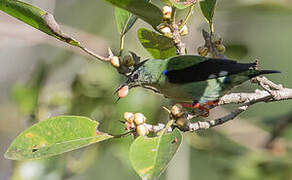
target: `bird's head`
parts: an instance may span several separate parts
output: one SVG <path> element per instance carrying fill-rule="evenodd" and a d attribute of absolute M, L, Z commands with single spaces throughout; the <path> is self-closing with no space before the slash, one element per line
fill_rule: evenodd
<path fill-rule="evenodd" d="M 117 90 L 116 92 L 118 92 L 124 88 L 127 87 L 126 89 L 130 89 L 136 87 L 150 87 L 152 86 L 158 81 L 160 73 L 159 68 L 159 63 L 153 60 L 146 60 L 136 65 L 136 66 L 133 70 L 127 77 L 128 78 L 126 82 L 121 85 Z"/>

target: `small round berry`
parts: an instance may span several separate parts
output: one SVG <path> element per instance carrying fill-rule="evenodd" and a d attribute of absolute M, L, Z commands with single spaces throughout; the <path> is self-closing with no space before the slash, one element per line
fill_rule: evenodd
<path fill-rule="evenodd" d="M 135 127 L 134 124 L 127 121 L 125 123 L 125 128 L 126 126 L 125 130 L 128 130 L 126 131 L 130 130 L 130 129 Z"/>
<path fill-rule="evenodd" d="M 117 68 L 121 67 L 120 66 L 120 62 L 119 57 L 115 56 L 111 56 L 113 57 L 110 57 L 110 61 L 113 66 Z"/>
<path fill-rule="evenodd" d="M 134 65 L 135 63 L 134 59 L 131 57 L 133 56 L 127 55 L 123 57 L 123 64 L 128 67 L 130 67 Z"/>
<path fill-rule="evenodd" d="M 132 123 L 134 120 L 134 114 L 130 112 L 125 112 L 123 116 L 126 121 L 130 123 Z"/>
<path fill-rule="evenodd" d="M 172 7 L 168 6 L 163 6 L 162 8 L 163 18 L 164 20 L 168 20 L 171 19 L 172 11 Z"/>
<path fill-rule="evenodd" d="M 183 114 L 183 108 L 181 104 L 174 104 L 176 105 L 172 106 L 171 111 L 172 114 L 176 117 L 181 117 Z"/>
<path fill-rule="evenodd" d="M 144 124 L 146 121 L 146 117 L 141 113 L 135 113 L 134 117 L 134 121 L 135 125 L 138 125 L 136 126 Z"/>
<path fill-rule="evenodd" d="M 180 35 L 183 36 L 188 34 L 188 28 L 185 24 L 181 29 L 180 31 Z"/>
<path fill-rule="evenodd" d="M 222 54 L 225 53 L 226 49 L 224 45 L 222 44 L 218 44 L 220 45 L 216 45 L 216 50 L 217 48 L 218 52 Z"/>
<path fill-rule="evenodd" d="M 223 40 L 219 35 L 215 34 L 214 33 L 211 37 L 211 41 L 216 45 L 218 45 L 222 44 Z"/>
<path fill-rule="evenodd" d="M 147 127 L 143 124 L 142 125 L 138 125 L 136 129 L 137 134 L 140 136 L 145 136 L 149 134 L 149 131 Z"/>
<path fill-rule="evenodd" d="M 184 130 L 188 130 L 189 126 L 188 128 L 189 121 L 184 117 L 181 117 L 176 120 L 176 125 L 177 125 L 179 129 Z"/>
<path fill-rule="evenodd" d="M 126 85 L 122 87 L 117 93 L 117 94 L 119 98 L 123 98 L 127 96 L 129 92 L 129 86 Z"/>
<path fill-rule="evenodd" d="M 197 51 L 200 56 L 207 56 L 209 51 L 207 47 L 203 46 L 199 46 L 201 47 L 198 47 Z"/>

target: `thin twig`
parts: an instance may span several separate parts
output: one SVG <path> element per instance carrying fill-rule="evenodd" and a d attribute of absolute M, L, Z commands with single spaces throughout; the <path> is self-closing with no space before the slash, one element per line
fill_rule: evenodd
<path fill-rule="evenodd" d="M 80 48 L 85 52 L 90 55 L 94 57 L 95 58 L 99 59 L 99 60 L 107 62 L 108 61 L 110 61 L 110 58 L 108 57 L 104 57 L 95 53 L 88 49 L 82 46 Z"/>

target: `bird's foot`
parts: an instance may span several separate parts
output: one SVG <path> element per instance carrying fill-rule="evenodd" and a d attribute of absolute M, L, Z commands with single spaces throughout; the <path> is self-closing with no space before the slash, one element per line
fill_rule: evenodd
<path fill-rule="evenodd" d="M 217 106 L 219 102 L 219 99 L 214 101 L 209 101 L 205 103 L 205 104 L 209 106 L 209 109 L 211 109 Z"/>
<path fill-rule="evenodd" d="M 195 101 L 191 104 L 181 103 L 182 106 L 186 108 L 192 108 L 200 110 L 202 112 L 201 116 L 204 117 L 208 117 L 209 115 L 209 110 L 218 105 L 219 100 L 215 100 L 217 101 L 209 101 L 205 103 L 200 104 L 202 103 Z"/>

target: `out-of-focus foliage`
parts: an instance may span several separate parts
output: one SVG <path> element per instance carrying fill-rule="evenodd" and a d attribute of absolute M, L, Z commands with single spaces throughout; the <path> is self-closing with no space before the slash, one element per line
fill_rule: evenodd
<path fill-rule="evenodd" d="M 50 73 L 41 90 L 26 90 L 22 91 L 23 87 L 31 89 L 37 87 L 23 82 L 20 89 L 15 91 L 18 107 L 23 107 L 26 115 L 18 115 L 18 119 L 25 121 L 28 114 L 35 113 L 53 116 L 63 114 L 70 114 L 87 116 L 101 123 L 100 130 L 116 134 L 124 132 L 124 126 L 120 121 L 124 111 L 142 112 L 147 116 L 149 123 L 155 123 L 166 120 L 166 115 L 160 107 L 166 100 L 149 91 L 141 89 L 133 89 L 127 98 L 115 103 L 116 98 L 113 94 L 115 90 L 123 80 L 109 65 L 97 62 L 79 63 L 86 60 L 82 57 L 70 52 L 73 57 L 67 57 L 69 62 L 58 69 L 52 68 L 47 69 Z M 215 19 L 215 29 L 227 42 L 227 55 L 234 59 L 244 59 L 249 62 L 259 57 L 260 67 L 282 70 L 282 74 L 271 78 L 277 82 L 281 83 L 288 87 L 292 86 L 290 79 L 292 63 L 291 58 L 291 22 L 292 14 L 290 3 L 282 4 L 278 2 L 270 3 L 263 1 L 258 4 L 245 5 L 245 1 L 223 0 L 217 3 Z M 181 167 L 176 167 L 177 173 L 184 172 L 183 169 L 189 169 L 189 179 L 209 180 L 230 179 L 248 180 L 261 179 L 285 180 L 292 178 L 291 172 L 291 147 L 285 145 L 291 141 L 291 124 L 288 123 L 284 131 L 279 135 L 280 141 L 270 149 L 266 148 L 265 152 L 255 152 L 229 139 L 230 137 L 214 131 L 203 133 L 186 135 L 190 159 Z M 52 179 L 93 179 L 97 177 L 101 179 L 139 179 L 130 165 L 129 154 L 130 144 L 135 140 L 131 136 L 118 139 L 112 139 L 99 145 L 95 145 L 47 160 L 18 162 L 14 168 L 13 179 L 44 179 L 48 176 Z M 118 39 L 114 32 L 115 26 L 112 7 L 101 1 L 75 1 L 59 0 L 55 10 L 56 18 L 62 21 L 61 22 L 106 38 L 114 47 L 118 47 Z M 240 117 L 272 134 L 275 125 L 290 118 L 291 102 L 283 102 L 270 104 L 260 104 L 252 108 Z M 0 134 L 1 142 L 6 142 L 6 149 L 11 138 L 16 136 L 20 129 L 7 130 L 10 124 L 21 124 L 21 130 L 24 125 L 13 118 L 12 113 L 2 113 Z M 42 54 L 41 57 L 51 61 L 57 48 L 43 46 L 27 48 L 32 55 L 22 57 L 15 66 L 26 68 L 19 63 L 35 58 L 39 58 L 38 54 Z M 203 20 L 196 18 L 190 26 L 193 37 L 191 38 L 195 45 L 202 37 L 195 36 Z M 127 46 L 134 47 L 138 52 L 142 52 L 141 47 L 137 45 L 136 31 L 129 31 Z M 246 141 L 252 142 L 257 135 L 241 132 L 240 126 L 238 132 L 231 136 L 242 136 L 248 134 Z M 3 165 L 0 169 L 0 175 L 7 175 L 10 161 L 1 160 Z M 1 112 L 5 112 L 10 106 L 3 104 L 0 108 Z M 251 87 L 248 83 L 240 88 L 249 91 Z M 9 59 L 11 55 L 6 55 L 2 53 L 1 58 Z M 39 110 L 34 108 L 37 102 L 41 105 Z M 167 179 L 166 173 L 159 179 Z M 224 126 L 231 127 L 232 121 Z M 13 51 L 21 53 L 16 47 Z M 150 57 L 147 53 L 141 57 Z M 66 57 L 57 57 L 60 61 Z M 77 10 L 82 13 L 71 13 Z M 64 9 L 72 9 L 72 11 L 64 11 Z M 266 123 L 272 117 L 271 123 Z M 21 79 L 22 74 L 16 75 Z M 9 68 L 3 64 L 2 68 Z M 132 30 L 136 30 L 134 25 Z M 282 117 L 283 113 L 286 117 Z"/>
<path fill-rule="evenodd" d="M 12 90 L 12 96 L 17 103 L 19 107 L 19 110 L 24 114 L 29 115 L 33 114 L 36 110 L 38 103 L 38 98 L 39 92 L 41 89 L 45 79 L 47 75 L 48 67 L 43 63 L 41 63 L 41 64 L 37 66 L 32 78 L 25 84 L 19 84 L 21 83 L 15 84 L 15 85 Z"/>
<path fill-rule="evenodd" d="M 245 58 L 248 53 L 248 47 L 242 44 L 232 44 L 228 45 L 227 43 L 226 47 L 227 51 L 225 52 L 226 56 L 232 59 L 241 59 Z"/>

